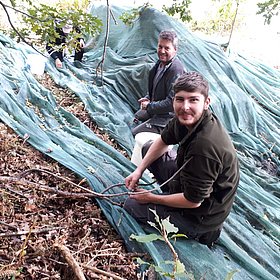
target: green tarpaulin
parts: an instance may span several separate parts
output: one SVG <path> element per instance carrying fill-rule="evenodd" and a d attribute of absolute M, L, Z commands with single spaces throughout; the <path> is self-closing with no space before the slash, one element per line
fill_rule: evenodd
<path fill-rule="evenodd" d="M 178 238 L 174 246 L 187 270 L 196 279 L 225 279 L 228 273 L 238 270 L 234 275 L 234 280 L 257 279 L 275 280 L 280 278 L 280 256 L 279 252 L 280 188 L 279 178 L 280 132 L 279 126 L 280 116 L 279 104 L 280 100 L 280 72 L 254 60 L 232 52 L 226 55 L 216 44 L 201 40 L 186 29 L 184 25 L 154 9 L 146 8 L 132 26 L 126 26 L 118 19 L 124 8 L 113 7 L 112 12 L 117 23 L 111 18 L 109 37 L 103 69 L 103 82 L 96 68 L 102 58 L 105 39 L 106 19 L 107 8 L 103 6 L 92 6 L 91 13 L 103 19 L 104 29 L 100 35 L 94 39 L 94 46 L 86 52 L 80 68 L 75 67 L 71 61 L 66 61 L 63 69 L 57 70 L 50 59 L 46 64 L 46 70 L 58 85 L 69 89 L 81 100 L 92 119 L 130 154 L 135 143 L 130 131 L 133 124 L 133 115 L 138 107 L 137 99 L 145 95 L 147 88 L 147 73 L 157 59 L 156 50 L 158 34 L 162 29 L 174 29 L 178 34 L 180 41 L 178 56 L 187 69 L 201 72 L 208 80 L 210 84 L 211 108 L 224 124 L 233 140 L 241 165 L 241 180 L 232 212 L 226 222 L 219 243 L 212 249 L 193 241 Z M 124 182 L 124 178 L 136 167 L 119 152 L 98 138 L 89 128 L 73 115 L 60 107 L 52 93 L 40 85 L 31 73 L 27 55 L 35 52 L 30 47 L 16 43 L 4 35 L 0 35 L 0 119 L 22 137 L 26 134 L 30 136 L 27 141 L 38 150 L 46 154 L 87 180 L 95 191 L 100 192 L 107 186 Z M 108 220 L 125 240 L 128 250 L 149 252 L 155 264 L 160 265 L 166 260 L 172 260 L 171 253 L 164 242 L 140 243 L 129 239 L 131 234 L 145 234 L 143 228 L 120 207 L 107 201 L 97 199 L 99 204 Z M 114 197 L 115 202 L 124 202 L 125 196 Z M 125 191 L 125 187 L 109 190 L 113 193 Z M 150 181 L 147 176 L 142 181 Z M 171 271 L 170 266 L 164 268 Z"/>

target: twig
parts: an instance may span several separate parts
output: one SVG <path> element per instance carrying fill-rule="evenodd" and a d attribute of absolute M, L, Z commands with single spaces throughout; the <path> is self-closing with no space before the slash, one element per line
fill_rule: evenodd
<path fill-rule="evenodd" d="M 4 193 L 15 198 L 16 199 L 18 199 L 18 197 L 12 193 L 11 193 L 8 191 L 6 191 L 2 189 L 0 189 L 0 192 Z M 4 187 L 6 187 L 5 185 Z"/>
<path fill-rule="evenodd" d="M 0 177 L 0 181 L 11 181 L 18 184 L 31 185 L 41 191 L 43 191 L 57 194 L 64 197 L 72 198 L 77 199 L 92 198 L 96 198 L 103 199 L 107 200 L 114 205 L 121 206 L 121 204 L 113 201 L 109 198 L 115 196 L 115 197 L 124 195 L 130 193 L 121 193 L 113 195 L 106 195 L 102 194 L 89 190 L 89 193 L 77 193 L 61 191 L 47 186 L 36 183 L 26 180 L 15 177 L 1 176 Z M 70 181 L 69 182 L 78 187 L 80 187 L 80 186 Z M 55 175 L 50 173 L 50 174 L 55 176 Z M 4 191 L 2 190 L 0 189 L 0 191 Z M 7 192 L 7 194 L 11 194 L 9 193 Z M 83 189 L 88 190 L 84 188 L 83 188 Z"/>
<path fill-rule="evenodd" d="M 164 240 L 171 251 L 173 256 L 174 263 L 173 270 L 173 271 L 174 276 L 177 270 L 177 263 L 179 259 L 178 255 L 170 241 L 169 241 L 166 230 L 164 228 L 162 231 L 162 235 L 164 239 Z"/>
<path fill-rule="evenodd" d="M 120 280 L 125 280 L 127 279 L 118 276 L 114 274 L 107 272 L 103 270 L 101 270 L 97 268 L 89 266 L 90 265 L 81 264 L 83 268 L 85 268 L 94 272 L 97 273 L 107 276 L 113 279 Z"/>
<path fill-rule="evenodd" d="M 14 190 L 9 187 L 10 186 L 5 185 L 4 187 L 10 192 L 13 194 L 16 194 L 23 198 L 27 199 L 28 201 L 29 199 L 30 198 L 26 196 L 20 192 Z"/>
<path fill-rule="evenodd" d="M 86 279 L 82 270 L 77 261 L 75 260 L 70 251 L 67 247 L 61 244 L 55 243 L 54 246 L 56 248 L 60 251 L 68 264 L 69 264 L 72 269 L 72 270 L 76 276 L 78 280 L 86 280 Z"/>
<path fill-rule="evenodd" d="M 33 168 L 22 172 L 17 175 L 17 177 L 22 177 L 29 173 L 34 172 L 34 171 L 37 172 L 45 173 L 57 178 L 58 178 L 65 181 L 70 184 L 76 186 L 76 187 L 81 189 L 85 191 L 93 194 L 97 195 L 99 194 L 89 189 L 83 187 L 75 183 L 68 179 L 61 176 L 59 176 L 51 172 L 46 170 Z"/>
<path fill-rule="evenodd" d="M 124 183 L 120 183 L 116 184 L 109 186 L 102 191 L 101 194 L 105 193 L 106 192 L 111 189 L 118 187 L 123 186 L 126 184 Z M 157 181 L 156 180 L 150 183 L 137 184 L 139 185 L 137 186 L 148 186 L 153 184 Z"/>
<path fill-rule="evenodd" d="M 9 181 L 20 184 L 27 185 L 31 185 L 34 187 L 35 187 L 40 190 L 49 192 L 53 193 L 66 197 L 81 198 L 90 197 L 94 197 L 98 196 L 98 193 L 77 193 L 61 191 L 44 185 L 37 183 L 32 182 L 27 180 L 18 178 L 16 177 L 0 176 L 0 181 L 5 181 L 5 182 Z M 5 188 L 8 186 L 4 185 Z M 30 198 L 24 197 L 28 199 Z"/>
<path fill-rule="evenodd" d="M 16 230 L 18 229 L 14 226 L 8 224 L 2 221 L 0 221 L 0 225 L 1 224 L 12 229 Z"/>
<path fill-rule="evenodd" d="M 19 255 L 20 263 L 25 254 L 25 249 L 29 239 L 30 239 L 30 237 L 32 233 L 32 231 L 35 225 L 35 223 L 36 217 L 30 228 L 26 237 L 24 241 L 20 252 L 20 257 Z"/>
<path fill-rule="evenodd" d="M 229 46 L 232 36 L 235 23 L 238 11 L 239 5 L 239 1 L 237 1 L 236 5 L 237 3 L 237 5 L 234 17 L 231 28 L 231 30 L 228 42 L 227 43 L 225 49 L 227 50 Z"/>
<path fill-rule="evenodd" d="M 38 19 L 38 18 L 26 13 L 27 12 L 21 11 L 23 10 L 16 9 L 16 8 L 3 3 L 1 0 L 0 3 L 2 5 L 6 5 L 4 6 L 10 9 L 14 10 L 14 11 L 24 15 L 27 17 L 29 17 L 36 20 L 43 22 L 42 20 Z"/>
<path fill-rule="evenodd" d="M 31 234 L 38 234 L 48 232 L 55 230 L 65 229 L 63 228 L 65 227 L 56 227 L 52 228 L 49 228 L 34 230 L 21 231 L 12 233 L 0 233 L 0 238 L 10 237 L 17 236 L 26 235 L 30 233 Z"/>
<path fill-rule="evenodd" d="M 106 29 L 105 40 L 103 48 L 103 53 L 101 61 L 98 64 L 96 68 L 96 78 L 97 76 L 99 66 L 101 70 L 101 82 L 103 87 L 103 69 L 106 53 L 106 49 L 109 35 L 110 23 L 110 14 L 111 9 L 110 8 L 109 1 L 107 0 L 107 14 Z"/>

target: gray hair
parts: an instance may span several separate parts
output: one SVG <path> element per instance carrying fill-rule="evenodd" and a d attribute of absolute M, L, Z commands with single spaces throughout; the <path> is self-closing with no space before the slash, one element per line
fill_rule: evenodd
<path fill-rule="evenodd" d="M 163 30 L 165 31 L 161 31 L 159 35 L 159 39 L 166 40 L 170 41 L 173 45 L 176 50 L 177 50 L 178 46 L 178 38 L 176 32 L 172 30 Z"/>
<path fill-rule="evenodd" d="M 199 92 L 205 97 L 205 100 L 208 96 L 209 90 L 209 84 L 207 80 L 199 73 L 194 71 L 190 71 L 192 72 L 187 72 L 178 77 L 174 84 L 173 89 L 175 94 L 179 92 L 179 91 L 194 92 L 198 91 Z"/>

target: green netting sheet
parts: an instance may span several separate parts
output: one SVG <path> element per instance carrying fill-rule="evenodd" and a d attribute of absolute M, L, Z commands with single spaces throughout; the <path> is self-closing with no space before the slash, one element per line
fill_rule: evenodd
<path fill-rule="evenodd" d="M 217 245 L 211 249 L 194 241 L 177 239 L 175 248 L 188 271 L 197 279 L 225 279 L 229 272 L 238 270 L 233 279 L 258 279 L 275 280 L 280 278 L 280 256 L 279 252 L 280 188 L 279 177 L 280 131 L 279 127 L 280 77 L 279 71 L 254 60 L 232 52 L 226 54 L 213 42 L 203 41 L 187 30 L 184 25 L 154 9 L 145 9 L 132 26 L 125 26 L 118 18 L 125 8 L 111 7 L 115 20 L 111 18 L 109 36 L 103 68 L 103 80 L 96 68 L 102 58 L 105 39 L 106 19 L 107 8 L 103 6 L 92 6 L 90 12 L 102 18 L 104 25 L 102 33 L 95 39 L 90 39 L 92 48 L 88 48 L 85 54 L 85 60 L 77 69 L 70 60 L 66 61 L 63 69 L 57 70 L 50 59 L 46 64 L 46 70 L 58 85 L 69 89 L 80 99 L 91 118 L 123 148 L 131 155 L 134 143 L 131 131 L 133 116 L 138 107 L 137 99 L 146 93 L 148 71 L 156 60 L 156 49 L 158 33 L 162 30 L 172 28 L 178 33 L 180 40 L 179 57 L 187 69 L 201 72 L 209 80 L 212 100 L 211 108 L 224 124 L 230 134 L 238 153 L 241 167 L 241 179 L 235 203 Z M 27 56 L 35 53 L 29 46 L 16 43 L 6 36 L 0 34 L 0 119 L 21 136 L 29 134 L 28 143 L 86 179 L 95 191 L 100 192 L 107 186 L 123 182 L 125 177 L 136 167 L 119 152 L 101 140 L 83 123 L 72 114 L 58 105 L 52 92 L 40 85 L 31 73 Z M 157 242 L 140 244 L 129 239 L 131 234 L 145 234 L 144 229 L 120 207 L 107 201 L 97 199 L 98 203 L 109 221 L 123 238 L 129 250 L 149 252 L 157 266 L 165 260 L 172 260 L 172 256 L 167 246 L 162 242 Z M 114 197 L 114 202 L 124 202 L 125 196 Z M 125 191 L 123 187 L 109 191 L 113 193 Z M 144 176 L 143 181 L 148 182 L 149 178 Z"/>

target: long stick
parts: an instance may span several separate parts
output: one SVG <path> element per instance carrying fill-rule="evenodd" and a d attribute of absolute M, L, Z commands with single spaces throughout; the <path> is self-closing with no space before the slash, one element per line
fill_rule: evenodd
<path fill-rule="evenodd" d="M 0 233 L 0 238 L 10 237 L 23 235 L 32 234 L 36 234 L 48 232 L 53 230 L 57 230 L 65 228 L 63 227 L 54 227 L 52 228 L 46 228 L 35 230 L 33 230 L 29 231 L 31 230 L 22 231 L 11 233 Z"/>
<path fill-rule="evenodd" d="M 113 274 L 97 268 L 82 264 L 82 268 L 83 267 L 96 273 L 104 275 L 112 278 L 118 280 L 127 280 L 123 278 Z"/>

